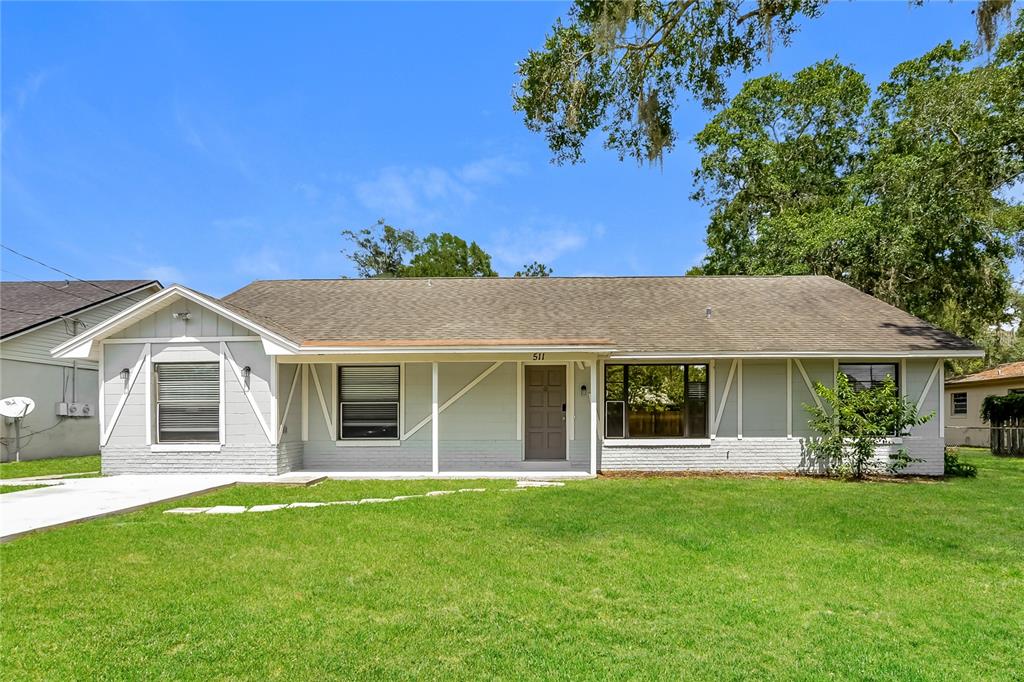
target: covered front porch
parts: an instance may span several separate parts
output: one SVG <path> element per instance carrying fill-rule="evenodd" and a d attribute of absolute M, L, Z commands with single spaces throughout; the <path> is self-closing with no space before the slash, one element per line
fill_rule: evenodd
<path fill-rule="evenodd" d="M 275 356 L 278 446 L 292 471 L 317 472 L 334 478 L 495 477 L 536 478 L 591 476 L 597 472 L 598 354 L 574 352 L 554 353 L 545 351 L 534 353 L 328 354 L 312 356 Z"/>

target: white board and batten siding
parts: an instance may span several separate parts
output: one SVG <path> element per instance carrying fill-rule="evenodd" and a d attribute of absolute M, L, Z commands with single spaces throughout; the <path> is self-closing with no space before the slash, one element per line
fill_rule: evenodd
<path fill-rule="evenodd" d="M 297 467 L 302 456 L 292 437 L 287 444 L 277 445 L 277 433 L 270 429 L 279 422 L 273 413 L 275 401 L 272 373 L 277 366 L 252 332 L 193 302 L 178 300 L 124 329 L 101 343 L 102 426 L 105 442 L 101 444 L 103 470 L 107 473 L 205 473 L 230 472 L 274 475 Z M 219 442 L 196 444 L 158 443 L 156 420 L 154 365 L 165 362 L 218 362 L 221 398 Z M 190 320 L 175 318 L 173 313 L 190 312 Z M 125 383 L 121 370 L 128 369 L 131 378 Z M 250 367 L 247 383 L 241 368 Z"/>

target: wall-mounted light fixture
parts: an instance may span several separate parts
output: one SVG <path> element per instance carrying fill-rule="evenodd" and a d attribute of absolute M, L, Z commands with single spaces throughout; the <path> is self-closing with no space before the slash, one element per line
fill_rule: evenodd
<path fill-rule="evenodd" d="M 587 385 L 583 384 L 580 388 L 580 392 L 581 396 L 586 396 L 587 394 Z"/>
<path fill-rule="evenodd" d="M 179 319 L 186 322 L 191 319 L 191 313 L 186 311 L 182 312 L 176 312 L 171 315 L 175 319 Z"/>
<path fill-rule="evenodd" d="M 242 368 L 242 376 L 245 382 L 248 383 L 250 379 L 251 373 L 251 367 L 248 365 Z"/>
<path fill-rule="evenodd" d="M 125 382 L 129 381 L 130 377 L 130 370 L 127 368 L 123 368 L 120 372 L 120 378 Z"/>

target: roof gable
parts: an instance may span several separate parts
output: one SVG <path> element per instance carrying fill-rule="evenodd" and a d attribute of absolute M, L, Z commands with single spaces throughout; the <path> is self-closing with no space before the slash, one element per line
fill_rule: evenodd
<path fill-rule="evenodd" d="M 96 341 L 113 337 L 130 338 L 132 333 L 143 334 L 140 338 L 177 340 L 212 337 L 229 338 L 242 333 L 259 336 L 268 352 L 293 352 L 297 345 L 287 336 L 256 321 L 261 319 L 257 313 L 241 314 L 238 308 L 180 285 L 175 284 L 143 300 L 84 333 L 54 348 L 51 355 L 62 358 L 97 358 Z"/>

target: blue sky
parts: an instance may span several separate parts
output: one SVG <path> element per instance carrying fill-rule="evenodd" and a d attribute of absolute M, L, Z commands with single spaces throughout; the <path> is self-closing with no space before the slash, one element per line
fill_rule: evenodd
<path fill-rule="evenodd" d="M 380 217 L 420 232 L 449 231 L 477 241 L 491 253 L 502 275 L 535 258 L 552 265 L 557 274 L 681 274 L 702 257 L 707 209 L 688 200 L 696 158 L 688 142 L 710 115 L 686 100 L 679 103 L 680 144 L 659 169 L 619 161 L 594 139 L 581 166 L 552 166 L 543 137 L 527 131 L 511 106 L 516 61 L 537 45 L 567 5 L 554 3 L 212 4 L 4 4 L 2 10 L 2 242 L 84 278 L 159 278 L 222 296 L 256 278 L 329 277 L 354 274 L 342 253 L 341 229 L 367 226 Z M 877 85 L 899 61 L 915 57 L 945 39 L 974 39 L 973 3 L 934 2 L 918 9 L 898 0 L 890 2 L 836 2 L 757 72 L 789 73 L 832 55 L 864 72 Z M 58 278 L 56 274 L 4 252 L 0 258 L 4 280 Z"/>

